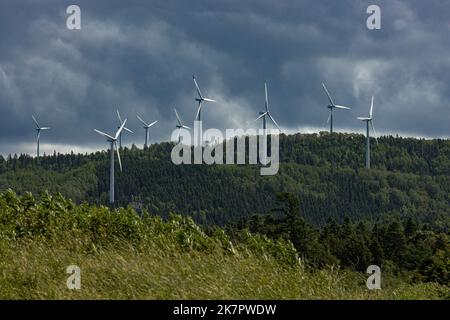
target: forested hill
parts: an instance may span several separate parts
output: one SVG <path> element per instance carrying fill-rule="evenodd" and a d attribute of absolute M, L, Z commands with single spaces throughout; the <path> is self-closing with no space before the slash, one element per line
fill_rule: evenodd
<path fill-rule="evenodd" d="M 300 216 L 317 225 L 323 225 L 331 216 L 340 222 L 346 217 L 355 220 L 362 218 L 373 219 L 392 216 L 411 217 L 436 229 L 449 231 L 450 221 L 450 140 L 424 140 L 389 137 L 379 138 L 377 143 L 372 139 L 372 170 L 364 169 L 365 136 L 353 134 L 332 134 L 323 133 L 308 135 L 299 134 L 280 137 L 280 170 L 276 176 L 260 176 L 258 165 L 174 165 L 169 158 L 173 143 L 154 144 L 148 150 L 123 148 L 122 153 L 123 172 L 116 170 L 116 194 L 118 205 L 132 205 L 136 207 L 142 207 L 153 213 L 165 216 L 170 212 L 192 215 L 198 222 L 222 224 L 255 214 L 269 213 L 276 207 L 275 194 L 279 192 L 292 192 L 300 201 Z M 0 158 L 0 189 L 11 188 L 19 193 L 30 191 L 37 194 L 45 190 L 55 193 L 59 192 L 77 202 L 107 203 L 109 180 L 109 160 L 107 151 L 86 155 L 74 154 L 45 156 L 38 161 L 27 155 L 10 156 L 6 159 Z"/>

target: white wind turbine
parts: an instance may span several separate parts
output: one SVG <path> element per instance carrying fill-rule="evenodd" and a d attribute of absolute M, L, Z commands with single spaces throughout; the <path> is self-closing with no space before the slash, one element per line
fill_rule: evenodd
<path fill-rule="evenodd" d="M 189 129 L 191 128 L 183 124 L 178 114 L 176 109 L 174 107 L 174 111 L 177 119 L 178 125 L 177 123 L 176 128 L 180 129 L 178 131 L 178 136 L 177 141 L 178 139 L 178 143 L 180 143 L 180 134 L 182 129 Z"/>
<path fill-rule="evenodd" d="M 148 129 L 152 126 L 158 122 L 158 120 L 154 121 L 153 122 L 149 124 L 145 122 L 142 118 L 137 115 L 138 121 L 139 119 L 142 123 L 145 130 L 145 141 L 144 148 L 145 150 L 148 146 Z"/>
<path fill-rule="evenodd" d="M 370 137 L 369 122 L 371 126 L 375 137 L 375 138 L 378 144 L 378 141 L 376 137 L 376 132 L 373 123 L 373 113 L 374 101 L 374 97 L 372 96 L 371 104 L 369 112 L 369 117 L 357 117 L 357 119 L 366 122 L 366 168 L 370 168 Z"/>
<path fill-rule="evenodd" d="M 208 98 L 204 97 L 201 92 L 196 80 L 195 76 L 193 74 L 193 81 L 197 91 L 198 97 L 195 98 L 195 99 L 198 103 L 198 108 L 195 120 L 200 121 L 201 121 L 201 114 L 202 104 L 204 101 L 207 102 L 216 102 L 218 101 Z"/>
<path fill-rule="evenodd" d="M 32 118 L 35 123 L 36 127 L 35 129 L 37 132 L 37 158 L 39 158 L 40 138 L 41 131 L 49 130 L 52 128 L 48 127 L 40 127 L 40 126 L 35 117 L 32 114 Z"/>
<path fill-rule="evenodd" d="M 125 119 L 117 131 L 114 137 L 111 136 L 103 132 L 96 129 L 94 129 L 94 131 L 106 138 L 109 143 L 110 141 L 110 182 L 109 201 L 112 205 L 114 202 L 114 149 L 116 150 L 119 163 L 120 170 L 122 171 L 122 165 L 120 156 L 119 149 L 117 146 L 117 140 L 125 126 L 127 119 Z"/>
<path fill-rule="evenodd" d="M 330 133 L 333 133 L 333 110 L 336 109 L 343 109 L 348 110 L 352 108 L 340 105 L 336 105 L 332 99 L 324 83 L 322 83 L 323 88 L 325 92 L 328 97 L 330 104 L 328 107 L 330 110 L 330 114 L 328 118 L 327 123 L 329 122 L 330 124 Z"/>
<path fill-rule="evenodd" d="M 270 118 L 270 119 L 276 126 L 280 131 L 281 133 L 281 130 L 277 123 L 270 113 L 269 108 L 268 96 L 267 83 L 265 83 L 265 111 L 259 112 L 260 115 L 254 120 L 257 121 L 262 118 L 263 120 L 263 128 L 264 136 L 266 133 L 266 116 Z"/>
<path fill-rule="evenodd" d="M 121 126 L 123 122 L 120 114 L 118 108 L 117 110 L 117 115 L 119 122 L 119 126 L 117 128 L 119 129 Z M 119 138 L 119 147 L 122 148 L 122 133 L 120 133 Z M 122 129 L 130 133 L 134 133 L 134 132 L 126 127 L 125 127 Z"/>

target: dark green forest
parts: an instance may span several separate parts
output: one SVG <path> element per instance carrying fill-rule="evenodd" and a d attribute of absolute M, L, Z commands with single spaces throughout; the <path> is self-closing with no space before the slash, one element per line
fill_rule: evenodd
<path fill-rule="evenodd" d="M 299 199 L 301 216 L 307 222 L 319 227 L 324 226 L 331 217 L 341 224 L 346 216 L 351 221 L 368 220 L 375 221 L 392 217 L 404 220 L 411 218 L 438 231 L 448 231 L 450 223 L 450 140 L 426 140 L 384 137 L 372 141 L 372 170 L 364 169 L 365 136 L 353 134 L 332 134 L 322 133 L 309 135 L 299 134 L 280 137 L 280 170 L 276 176 L 259 176 L 259 165 L 175 165 L 170 161 L 171 143 L 155 144 L 145 150 L 134 147 L 122 149 L 123 172 L 116 170 L 116 197 L 118 206 L 131 205 L 139 210 L 144 209 L 167 218 L 170 211 L 192 216 L 197 223 L 223 225 L 252 215 L 269 213 L 276 205 L 276 192 L 288 192 L 294 194 Z M 109 159 L 106 151 L 89 154 L 58 154 L 48 155 L 38 160 L 27 155 L 10 155 L 5 159 L 0 156 L 0 189 L 10 188 L 20 194 L 29 191 L 37 195 L 46 190 L 52 193 L 58 192 L 78 203 L 85 201 L 96 204 L 107 204 L 109 180 Z"/>
<path fill-rule="evenodd" d="M 146 150 L 134 147 L 121 149 L 123 172 L 116 170 L 116 207 L 133 207 L 140 214 L 148 213 L 168 218 L 174 213 L 190 216 L 207 230 L 214 230 L 215 225 L 223 226 L 229 236 L 239 242 L 244 230 L 276 240 L 282 238 L 291 242 L 304 261 L 314 268 L 336 265 L 362 272 L 371 264 L 381 265 L 392 274 L 403 275 L 412 281 L 449 283 L 450 253 L 449 235 L 450 217 L 450 140 L 426 140 L 384 137 L 372 141 L 372 169 L 364 169 L 365 139 L 363 135 L 322 133 L 309 135 L 298 134 L 280 137 L 280 170 L 275 176 L 260 176 L 259 165 L 173 165 L 170 158 L 173 143 L 154 144 Z M 28 191 L 36 195 L 61 194 L 77 203 L 107 205 L 109 182 L 109 157 L 106 151 L 89 154 L 55 154 L 36 159 L 27 155 L 10 155 L 5 159 L 0 157 L 0 190 L 11 189 L 24 196 Z"/>
<path fill-rule="evenodd" d="M 273 211 L 280 214 L 255 215 L 227 225 L 227 231 L 232 237 L 239 240 L 242 231 L 248 230 L 252 233 L 264 235 L 274 240 L 282 238 L 292 243 L 302 259 L 311 267 L 316 269 L 328 266 L 339 266 L 362 272 L 366 271 L 367 266 L 374 264 L 382 267 L 384 271 L 412 282 L 435 282 L 447 285 L 450 283 L 450 238 L 448 234 L 432 231 L 426 224 L 418 224 L 412 216 L 403 222 L 398 219 L 381 219 L 373 224 L 362 220 L 352 224 L 347 216 L 342 224 L 338 224 L 335 219 L 330 218 L 324 227 L 319 229 L 307 223 L 301 216 L 298 198 L 292 193 L 277 193 L 278 206 Z"/>

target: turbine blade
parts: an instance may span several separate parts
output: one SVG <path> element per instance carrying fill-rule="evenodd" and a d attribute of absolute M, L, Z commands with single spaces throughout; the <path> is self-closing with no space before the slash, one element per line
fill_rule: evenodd
<path fill-rule="evenodd" d="M 332 99 L 330 94 L 327 89 L 324 83 L 322 83 L 323 88 L 325 92 L 328 97 L 330 103 L 333 107 L 335 105 Z"/>
<path fill-rule="evenodd" d="M 121 172 L 122 170 L 122 166 L 120 154 L 119 149 L 117 146 L 117 142 L 115 141 L 114 143 L 115 149 L 117 153 L 118 160 L 120 169 Z"/>
<path fill-rule="evenodd" d="M 118 118 L 120 122 L 121 125 L 122 123 L 122 119 L 120 115 L 120 114 L 118 109 L 116 110 Z"/>
<path fill-rule="evenodd" d="M 211 102 L 216 102 L 218 101 L 208 98 L 203 98 L 204 101 Z"/>
<path fill-rule="evenodd" d="M 189 126 L 183 125 L 181 127 L 187 129 L 191 129 Z M 181 129 L 182 128 L 180 128 L 180 129 Z"/>
<path fill-rule="evenodd" d="M 158 120 L 154 121 L 147 126 L 149 128 L 158 122 Z"/>
<path fill-rule="evenodd" d="M 37 139 L 37 141 L 39 141 L 41 132 L 39 131 L 41 130 L 38 130 Z"/>
<path fill-rule="evenodd" d="M 114 140 L 116 140 L 119 136 L 125 126 L 125 125 L 127 121 L 127 120 L 126 118 L 116 133 Z"/>
<path fill-rule="evenodd" d="M 103 136 L 107 138 L 108 139 L 114 140 L 115 139 L 111 136 L 99 130 L 95 129 L 94 130 L 94 131 Z"/>
<path fill-rule="evenodd" d="M 374 133 L 374 138 L 376 139 L 377 145 L 378 143 L 377 135 L 373 124 L 373 121 L 370 121 L 373 133 Z"/>
<path fill-rule="evenodd" d="M 181 125 L 181 121 L 176 109 L 174 107 L 174 109 L 176 116 L 177 119 L 179 124 Z"/>
<path fill-rule="evenodd" d="M 342 109 L 349 110 L 352 108 L 348 107 L 339 105 L 335 105 L 333 107 L 338 109 Z"/>
<path fill-rule="evenodd" d="M 196 120 L 200 119 L 199 118 L 199 116 L 202 106 L 202 105 L 201 101 L 199 101 L 197 113 L 195 119 Z"/>
<path fill-rule="evenodd" d="M 260 119 L 268 114 L 268 112 L 265 112 L 263 113 L 258 117 L 254 120 L 256 121 Z"/>
<path fill-rule="evenodd" d="M 326 122 L 327 125 L 330 121 L 331 119 L 331 110 L 328 117 L 328 118 Z"/>
<path fill-rule="evenodd" d="M 268 113 L 267 114 L 269 117 L 279 130 L 281 132 L 282 131 L 275 120 L 274 119 L 271 115 L 272 114 Z"/>
<path fill-rule="evenodd" d="M 201 93 L 200 89 L 197 83 L 195 76 L 193 74 L 193 78 L 194 84 L 196 88 L 198 94 L 201 100 L 202 98 L 203 100 L 203 97 Z"/>
<path fill-rule="evenodd" d="M 148 125 L 138 114 L 137 116 L 138 120 L 142 122 L 144 125 L 144 126 L 148 126 Z"/>
<path fill-rule="evenodd" d="M 40 130 L 49 130 L 52 128 L 48 127 L 44 127 L 40 128 Z"/>
<path fill-rule="evenodd" d="M 372 118 L 374 103 L 374 96 L 372 96 L 371 104 L 369 113 L 369 117 Z"/>
<path fill-rule="evenodd" d="M 367 121 L 371 119 L 367 117 L 366 117 L 357 117 L 357 119 L 363 121 Z"/>
<path fill-rule="evenodd" d="M 267 86 L 267 83 L 265 81 L 265 104 L 266 114 L 269 110 L 268 94 Z"/>
<path fill-rule="evenodd" d="M 32 118 L 35 123 L 38 129 L 39 127 L 40 129 L 40 127 L 35 117 L 34 116 L 33 114 L 32 117 Z"/>
<path fill-rule="evenodd" d="M 178 142 L 180 137 L 181 131 L 181 126 L 178 131 L 177 140 Z"/>
<path fill-rule="evenodd" d="M 125 127 L 122 129 L 130 133 L 135 133 L 133 131 Z"/>

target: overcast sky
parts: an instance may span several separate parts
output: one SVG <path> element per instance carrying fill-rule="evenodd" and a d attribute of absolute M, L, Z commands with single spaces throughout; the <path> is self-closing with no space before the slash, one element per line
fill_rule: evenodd
<path fill-rule="evenodd" d="M 450 2 L 439 0 L 416 1 L 294 0 L 244 0 L 84 1 L 45 1 L 1 0 L 0 9 L 0 154 L 28 152 L 34 154 L 35 133 L 31 115 L 35 114 L 41 124 L 51 126 L 52 130 L 42 135 L 42 150 L 48 152 L 86 151 L 106 147 L 106 142 L 94 132 L 94 127 L 111 134 L 118 125 L 115 111 L 118 107 L 135 134 L 124 137 L 124 143 L 142 145 L 145 134 L 136 117 L 136 113 L 149 121 L 160 120 L 150 131 L 151 141 L 168 140 L 175 124 L 174 106 L 187 125 L 192 125 L 196 110 L 195 94 L 192 78 L 194 73 L 205 96 L 216 99 L 218 103 L 205 105 L 202 114 L 204 128 L 248 128 L 262 125 L 253 121 L 264 106 L 264 81 L 268 82 L 271 113 L 286 132 L 314 132 L 325 130 L 328 116 L 327 100 L 320 83 L 325 82 L 336 103 L 351 106 L 352 111 L 336 111 L 335 126 L 338 131 L 364 132 L 364 124 L 354 118 L 368 114 L 371 95 L 375 96 L 374 124 L 379 134 L 396 134 L 423 137 L 448 137 L 450 114 Z M 67 30 L 66 25 L 66 7 L 77 3 L 81 8 L 81 30 Z M 367 30 L 367 6 L 374 3 L 381 7 L 381 30 Z"/>

